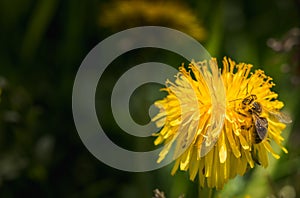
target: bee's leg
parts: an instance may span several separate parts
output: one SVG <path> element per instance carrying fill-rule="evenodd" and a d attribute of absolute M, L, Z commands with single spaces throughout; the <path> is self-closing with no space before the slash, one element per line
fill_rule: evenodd
<path fill-rule="evenodd" d="M 252 144 L 253 140 L 253 135 L 252 137 L 253 131 L 253 125 L 251 124 L 250 126 L 246 126 L 246 124 L 244 130 L 245 130 L 249 133 L 246 134 L 248 134 L 248 138 L 247 138 Z"/>
<path fill-rule="evenodd" d="M 244 117 L 249 117 L 247 115 L 239 111 L 237 111 L 238 114 Z"/>
<path fill-rule="evenodd" d="M 253 161 L 259 165 L 261 165 L 261 164 L 258 158 L 259 158 L 257 153 L 257 149 L 254 148 L 254 146 L 252 146 L 252 150 L 251 153 Z"/>

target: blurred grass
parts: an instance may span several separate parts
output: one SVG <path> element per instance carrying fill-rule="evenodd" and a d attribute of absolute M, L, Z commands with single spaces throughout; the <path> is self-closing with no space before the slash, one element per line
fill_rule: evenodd
<path fill-rule="evenodd" d="M 38 196 L 43 197 L 151 197 L 153 189 L 159 188 L 169 197 L 177 197 L 183 193 L 188 197 L 195 197 L 198 193 L 198 184 L 188 180 L 187 174 L 180 172 L 174 176 L 170 175 L 171 166 L 145 173 L 128 173 L 112 169 L 95 159 L 86 149 L 78 136 L 72 119 L 71 104 L 71 97 L 73 82 L 78 68 L 86 54 L 99 42 L 116 31 L 108 27 L 104 28 L 99 26 L 99 18 L 103 17 L 101 8 L 111 2 L 93 0 L 85 1 L 25 0 L 21 1 L 11 0 L 1 0 L 0 5 L 0 23 L 1 27 L 0 40 L 0 75 L 2 80 L 0 84 L 2 90 L 0 108 L 0 197 Z M 284 133 L 289 154 L 283 154 L 280 160 L 271 160 L 269 169 L 256 168 L 243 177 L 239 177 L 229 182 L 223 191 L 214 193 L 215 197 L 244 197 L 249 194 L 253 197 L 264 197 L 273 195 L 277 197 L 288 189 L 294 189 L 297 195 L 300 195 L 300 174 L 299 118 L 300 110 L 299 106 L 300 96 L 299 87 L 300 77 L 299 56 L 299 44 L 287 52 L 275 52 L 266 45 L 269 38 L 282 39 L 291 28 L 299 26 L 299 1 L 286 1 L 276 0 L 271 2 L 263 1 L 203 1 L 188 0 L 175 2 L 184 5 L 180 9 L 188 9 L 207 32 L 207 39 L 202 42 L 212 55 L 220 59 L 225 55 L 239 62 L 253 63 L 255 67 L 264 69 L 267 74 L 273 77 L 276 84 L 275 90 L 279 93 L 281 100 L 285 101 L 287 111 L 292 115 L 294 122 Z M 158 61 L 169 63 L 175 67 L 179 66 L 183 60 L 170 54 L 148 50 L 139 54 L 138 58 L 127 54 L 112 66 L 104 78 L 106 85 L 97 91 L 99 106 L 109 104 L 109 96 L 112 80 L 139 61 L 152 61 L 155 57 Z M 124 135 L 116 125 L 107 107 L 107 118 L 99 118 L 111 133 L 111 138 L 123 145 L 139 147 L 133 149 L 153 149 L 152 140 L 143 140 L 146 144 L 138 146 L 138 140 Z M 147 94 L 139 93 L 134 99 L 141 105 L 148 103 Z M 143 112 L 135 112 L 139 108 L 134 107 L 132 113 L 137 115 L 140 122 L 146 122 L 148 118 Z M 150 88 L 151 94 L 158 98 L 164 95 Z M 190 28 L 187 32 L 193 30 L 194 24 L 180 21 Z M 137 25 L 150 25 L 142 21 Z M 176 20 L 176 12 L 170 19 Z"/>

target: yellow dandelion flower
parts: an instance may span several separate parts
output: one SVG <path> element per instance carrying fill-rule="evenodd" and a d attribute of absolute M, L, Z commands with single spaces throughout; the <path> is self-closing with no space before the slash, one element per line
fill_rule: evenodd
<path fill-rule="evenodd" d="M 186 33 L 195 38 L 199 40 L 204 40 L 206 36 L 206 31 L 199 22 L 199 20 L 193 12 L 186 6 L 181 3 L 176 2 L 154 1 L 128 0 L 123 1 L 116 1 L 112 3 L 105 4 L 101 10 L 101 12 L 99 24 L 101 27 L 110 28 L 117 31 L 125 29 L 132 27 L 150 25 L 161 26 L 173 28 Z"/>
<path fill-rule="evenodd" d="M 171 152 L 171 144 L 178 138 L 184 137 L 186 141 L 191 141 L 191 143 L 187 148 L 176 160 L 171 174 L 175 174 L 178 169 L 188 171 L 190 179 L 193 181 L 198 174 L 200 184 L 202 187 L 207 186 L 210 188 L 222 189 L 225 183 L 230 179 L 240 175 L 244 175 L 247 170 L 254 167 L 256 163 L 264 167 L 268 167 L 268 152 L 278 159 L 279 155 L 274 152 L 270 143 L 274 141 L 287 154 L 287 150 L 281 145 L 284 139 L 281 134 L 287 123 L 291 122 L 288 116 L 278 111 L 284 106 L 283 102 L 277 100 L 278 94 L 270 90 L 274 85 L 272 78 L 268 76 L 261 70 L 257 70 L 251 74 L 252 65 L 243 63 L 236 64 L 233 60 L 225 58 L 223 60 L 223 68 L 221 76 L 226 90 L 226 111 L 225 120 L 216 143 L 205 155 L 201 155 L 202 144 L 210 134 L 208 134 L 212 110 L 212 106 L 210 93 L 205 81 L 199 70 L 199 65 L 206 65 L 206 61 L 197 63 L 193 62 L 189 65 L 190 72 L 186 70 L 183 65 L 179 68 L 179 72 L 175 83 L 167 81 L 165 90 L 169 94 L 163 99 L 155 102 L 155 105 L 160 108 L 160 112 L 151 120 L 155 121 L 158 127 L 163 127 L 160 132 L 156 134 L 155 145 L 166 143 L 159 157 L 158 162 L 164 159 L 167 154 Z M 194 122 L 188 122 L 186 117 L 180 117 L 184 110 L 186 114 L 191 116 L 196 107 L 192 104 L 197 104 L 199 109 L 200 117 L 193 117 Z M 187 126 L 186 130 L 178 130 L 180 125 L 185 126 L 186 122 L 195 126 Z M 190 128 L 196 128 L 196 133 L 194 136 L 189 134 Z M 217 64 L 216 59 L 212 59 L 208 64 Z M 176 141 L 176 149 L 183 141 Z M 189 97 L 190 93 L 194 93 L 196 97 Z"/>

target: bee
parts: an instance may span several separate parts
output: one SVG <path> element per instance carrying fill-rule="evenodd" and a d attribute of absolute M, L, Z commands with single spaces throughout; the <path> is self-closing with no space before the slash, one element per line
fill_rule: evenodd
<path fill-rule="evenodd" d="M 261 116 L 263 109 L 262 105 L 258 102 L 257 101 L 257 96 L 253 94 L 250 95 L 242 100 L 242 108 L 251 115 L 255 126 L 252 136 L 253 143 L 256 144 L 260 143 L 264 140 L 266 139 L 268 131 L 268 120 L 264 117 Z M 282 113 L 282 112 L 264 109 L 265 112 L 269 114 L 270 119 L 274 119 L 284 123 L 290 123 L 293 121 L 286 114 Z"/>
<path fill-rule="evenodd" d="M 261 116 L 262 111 L 262 107 L 260 103 L 255 100 L 257 100 L 257 96 L 253 94 L 247 97 L 242 100 L 242 108 L 247 112 L 252 115 L 252 117 L 255 127 L 252 136 L 253 143 L 257 144 L 261 142 L 265 139 L 266 139 L 268 130 L 268 122 L 266 118 L 262 117 Z"/>
<path fill-rule="evenodd" d="M 267 138 L 268 132 L 268 124 L 269 126 L 268 120 L 264 117 L 262 116 L 262 112 L 266 113 L 268 114 L 268 118 L 272 120 L 276 120 L 285 123 L 290 123 L 292 122 L 291 118 L 287 115 L 277 110 L 270 110 L 263 107 L 257 100 L 257 96 L 253 94 L 252 94 L 241 100 L 243 101 L 241 103 L 241 108 L 247 113 L 251 115 L 254 124 L 254 129 L 252 130 L 251 137 L 250 137 L 253 143 L 254 144 L 258 144 L 260 143 Z M 257 164 L 261 165 L 261 164 L 257 155 L 257 150 L 256 152 L 254 148 L 252 145 L 252 149 L 251 154 L 253 159 Z M 242 129 L 249 130 L 253 127 L 253 125 L 249 127 L 242 126 Z M 240 113 L 242 115 L 247 116 L 246 114 Z"/>

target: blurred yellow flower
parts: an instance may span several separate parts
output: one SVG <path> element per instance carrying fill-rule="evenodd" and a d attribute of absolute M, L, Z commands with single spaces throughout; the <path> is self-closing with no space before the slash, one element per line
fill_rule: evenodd
<path fill-rule="evenodd" d="M 188 171 L 190 179 L 194 180 L 197 174 L 202 187 L 207 186 L 210 188 L 222 189 L 224 185 L 228 180 L 237 176 L 237 174 L 244 175 L 247 170 L 254 167 L 256 163 L 264 167 L 268 167 L 268 153 L 271 153 L 277 160 L 280 156 L 275 153 L 270 144 L 273 140 L 286 153 L 288 152 L 282 145 L 283 138 L 281 134 L 287 123 L 291 122 L 290 118 L 279 111 L 284 106 L 283 102 L 277 100 L 278 95 L 269 89 L 274 86 L 271 78 L 265 75 L 262 70 L 257 70 L 251 74 L 252 65 L 243 63 L 236 64 L 233 60 L 225 58 L 223 60 L 222 78 L 226 92 L 226 112 L 225 119 L 222 130 L 216 143 L 206 155 L 201 155 L 202 144 L 205 138 L 209 136 L 207 133 L 211 116 L 211 105 L 210 94 L 203 77 L 200 73 L 199 65 L 206 65 L 206 62 L 192 63 L 189 66 L 190 71 L 186 70 L 183 65 L 179 68 L 179 72 L 175 83 L 167 81 L 165 90 L 169 94 L 163 99 L 155 102 L 155 105 L 160 108 L 160 112 L 152 119 L 158 127 L 163 127 L 159 133 L 154 134 L 158 136 L 155 141 L 155 145 L 164 143 L 175 142 L 174 139 L 180 136 L 176 133 L 186 133 L 185 138 L 194 138 L 189 146 L 176 160 L 171 174 L 175 174 L 178 169 Z M 196 126 L 188 127 L 186 131 L 178 130 L 180 124 L 185 125 L 187 119 L 181 118 L 182 108 L 185 108 L 186 113 L 193 113 L 192 103 L 197 103 L 200 111 L 200 117 L 194 122 Z M 170 152 L 170 146 L 165 146 L 160 154 L 158 161 L 159 162 L 165 158 L 166 154 Z M 189 131 L 191 127 L 196 127 L 196 133 L 195 138 L 188 135 Z M 209 64 L 217 64 L 216 59 L 212 59 Z M 191 95 L 192 91 L 197 97 L 192 98 L 186 96 Z M 190 88 L 183 85 L 190 84 Z M 179 140 L 176 144 L 180 144 Z"/>
<path fill-rule="evenodd" d="M 100 26 L 103 27 L 110 28 L 117 31 L 133 27 L 149 25 L 162 26 L 173 28 L 186 33 L 198 40 L 204 40 L 206 36 L 206 31 L 199 22 L 197 18 L 189 8 L 177 2 L 155 1 L 127 0 L 123 1 L 117 1 L 104 5 L 101 10 L 100 21 Z"/>

